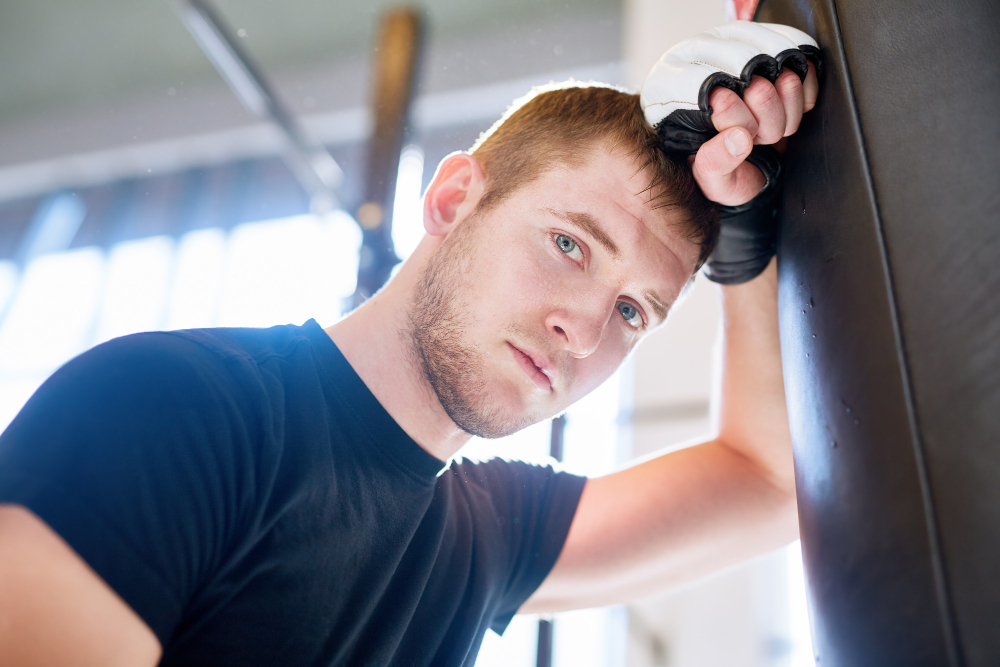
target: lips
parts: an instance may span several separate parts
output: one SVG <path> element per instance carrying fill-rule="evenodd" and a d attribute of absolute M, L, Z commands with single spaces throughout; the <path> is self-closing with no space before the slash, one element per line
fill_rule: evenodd
<path fill-rule="evenodd" d="M 540 355 L 532 355 L 524 351 L 510 343 L 508 343 L 517 362 L 525 373 L 537 387 L 546 391 L 552 391 L 553 385 L 552 378 L 552 372 L 548 365 Z"/>

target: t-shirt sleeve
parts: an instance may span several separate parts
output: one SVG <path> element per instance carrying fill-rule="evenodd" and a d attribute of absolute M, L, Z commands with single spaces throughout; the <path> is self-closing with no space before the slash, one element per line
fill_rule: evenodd
<path fill-rule="evenodd" d="M 483 463 L 471 465 L 478 480 L 487 489 L 507 544 L 509 566 L 501 598 L 490 628 L 501 635 L 517 611 L 542 583 L 553 567 L 565 542 L 587 478 L 555 470 L 550 466 L 540 466 L 517 461 L 494 459 Z"/>
<path fill-rule="evenodd" d="M 0 437 L 0 501 L 24 505 L 47 523 L 144 619 L 165 646 L 179 622 L 183 610 L 222 556 L 235 523 L 241 485 L 238 471 L 247 469 L 247 426 L 240 421 L 238 403 L 247 399 L 226 371 L 226 361 L 196 343 L 172 334 L 131 335 L 99 346 L 69 362 L 44 383 Z"/>

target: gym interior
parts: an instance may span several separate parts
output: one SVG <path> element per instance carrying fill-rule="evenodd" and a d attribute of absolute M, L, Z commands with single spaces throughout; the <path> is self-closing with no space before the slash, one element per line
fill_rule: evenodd
<path fill-rule="evenodd" d="M 604 82 L 636 91 L 663 50 L 688 36 L 736 18 L 743 3 L 730 0 L 424 0 L 416 6 L 374 1 L 102 0 L 96 4 L 52 0 L 46 3 L 12 2 L 0 9 L 0 385 L 0 431 L 5 428 L 44 379 L 73 356 L 106 340 L 140 331 L 224 326 L 254 327 L 313 319 L 328 327 L 380 286 L 393 269 L 384 252 L 405 260 L 423 235 L 421 197 L 442 157 L 470 147 L 513 101 L 534 86 L 569 79 Z M 912 507 L 920 511 L 920 547 L 897 547 L 929 553 L 925 584 L 901 583 L 907 591 L 927 586 L 927 614 L 941 621 L 941 653 L 923 652 L 919 660 L 856 661 L 851 655 L 889 656 L 908 634 L 885 631 L 886 644 L 844 649 L 858 629 L 829 619 L 859 613 L 830 590 L 852 590 L 855 562 L 839 552 L 831 506 L 852 508 L 851 521 L 863 521 L 865 495 L 838 481 L 835 457 L 850 449 L 852 434 L 831 438 L 832 430 L 853 428 L 865 406 L 815 388 L 828 381 L 785 359 L 797 467 L 810 505 L 806 567 L 800 542 L 678 590 L 625 605 L 542 616 L 517 616 L 502 637 L 489 632 L 476 663 L 480 667 L 808 667 L 823 664 L 990 664 L 997 648 L 967 619 L 968 609 L 997 612 L 995 538 L 963 562 L 956 545 L 977 543 L 998 511 L 973 511 L 979 501 L 951 502 L 956 479 L 936 467 L 934 433 L 916 437 Z M 870 161 L 843 154 L 808 172 L 848 200 L 874 201 L 881 232 L 848 244 L 883 248 L 871 264 L 889 295 L 882 353 L 852 343 L 849 355 L 900 359 L 904 426 L 921 435 L 937 417 L 936 405 L 993 445 L 983 465 L 996 472 L 996 380 L 998 309 L 995 292 L 981 291 L 978 320 L 938 319 L 960 329 L 978 323 L 981 337 L 957 329 L 946 333 L 980 362 L 961 377 L 985 373 L 974 407 L 946 406 L 955 397 L 929 396 L 922 388 L 947 372 L 909 360 L 931 344 L 908 329 L 921 312 L 904 288 L 920 279 L 879 266 L 902 267 L 906 239 L 891 228 L 893 181 L 883 176 L 885 147 L 863 131 L 888 122 L 863 101 L 863 87 L 877 85 L 862 62 L 864 3 L 761 1 L 757 19 L 796 25 L 818 38 L 828 63 L 822 93 L 864 121 L 844 122 Z M 607 382 L 560 417 L 499 440 L 475 439 L 458 455 L 475 461 L 501 457 L 557 464 L 574 473 L 598 476 L 669 445 L 683 447 L 712 429 L 710 409 L 720 314 L 716 287 L 699 275 L 686 299 Z M 782 353 L 850 365 L 836 350 L 805 352 L 818 336 L 792 318 L 813 308 L 811 263 L 839 266 L 837 240 L 786 233 L 779 248 L 782 283 Z M 976 247 L 957 252 L 964 267 L 980 266 L 996 285 L 997 158 L 979 154 L 978 191 L 948 191 L 975 209 L 964 220 L 993 220 L 975 228 Z M 996 52 L 981 67 L 982 99 L 996 99 Z M 884 604 L 851 597 L 858 610 L 907 607 L 897 596 Z M 969 23 L 996 16 L 984 1 L 962 14 Z M 810 141 L 837 142 L 817 116 Z M 983 117 L 987 147 L 997 145 L 997 119 Z M 863 180 L 836 191 L 844 163 Z M 930 26 L 946 3 L 920 2 Z M 845 301 L 824 329 L 854 315 Z M 962 535 L 948 532 L 959 516 L 973 517 Z M 968 582 L 948 565 L 962 563 L 979 578 Z M 918 628 L 904 615 L 886 623 L 895 628 Z M 789 207 L 814 210 L 804 194 Z M 853 103 L 836 88 L 862 91 Z M 813 192 L 808 188 L 792 180 L 789 193 Z M 935 512 L 929 497 L 951 504 Z M 994 582 L 974 595 L 974 581 Z M 855 316 L 881 321 L 864 307 Z M 808 449 L 822 440 L 822 457 Z M 988 34 L 967 47 L 990 43 Z"/>

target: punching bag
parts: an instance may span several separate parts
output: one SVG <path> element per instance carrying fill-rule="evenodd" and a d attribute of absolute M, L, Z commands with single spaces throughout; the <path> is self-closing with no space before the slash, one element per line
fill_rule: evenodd
<path fill-rule="evenodd" d="M 1000 344 L 1000 3 L 995 0 L 761 0 L 753 20 L 791 25 L 815 37 L 824 55 L 819 104 L 789 143 L 778 256 L 782 355 L 794 449 L 801 532 L 818 666 L 901 665 L 1000 665 Z"/>

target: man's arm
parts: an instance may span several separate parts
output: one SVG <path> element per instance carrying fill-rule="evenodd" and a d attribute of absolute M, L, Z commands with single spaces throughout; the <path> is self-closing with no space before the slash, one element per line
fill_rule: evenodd
<path fill-rule="evenodd" d="M 68 362 L 39 388 L 0 437 L 0 665 L 155 665 L 161 650 L 158 637 L 171 637 L 182 618 L 184 604 L 205 582 L 234 525 L 236 505 L 226 491 L 241 488 L 238 471 L 254 467 L 250 438 L 220 435 L 219 424 L 238 425 L 242 397 L 252 394 L 252 385 L 238 386 L 237 367 L 225 365 L 213 351 L 189 338 L 165 333 L 147 333 L 119 338 L 96 347 Z"/>
<path fill-rule="evenodd" d="M 62 665 L 105 667 L 137 667 L 156 665 L 162 651 L 154 633 L 139 617 L 59 536 L 29 510 L 17 505 L 0 505 L 0 664 L 24 667 Z"/>
<path fill-rule="evenodd" d="M 563 550 L 549 577 L 522 608 L 521 612 L 546 612 L 616 603 L 646 596 L 695 579 L 793 541 L 797 534 L 797 515 L 790 440 L 785 403 L 778 332 L 776 262 L 772 260 L 766 271 L 746 284 L 721 287 L 723 311 L 722 371 L 718 392 L 718 435 L 709 442 L 659 456 L 613 474 L 588 480 Z M 751 138 L 758 143 L 772 143 L 796 131 L 802 114 L 815 104 L 817 85 L 813 69 L 802 85 L 791 71 L 783 74 L 773 86 L 762 78 L 747 90 L 742 101 L 728 89 L 712 92 L 713 120 L 721 133 L 703 145 L 693 164 L 694 175 L 707 197 L 722 204 L 734 205 L 749 201 L 763 186 L 762 175 L 745 161 Z"/>

